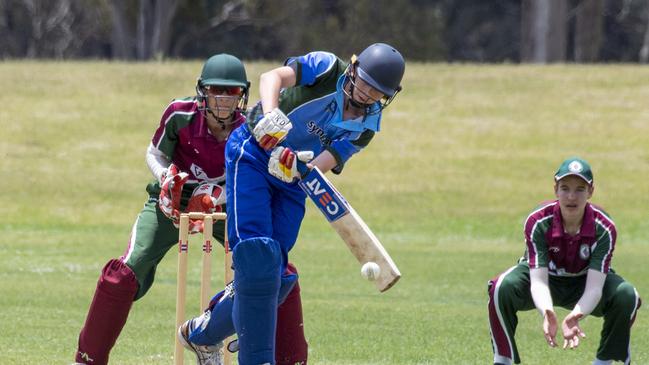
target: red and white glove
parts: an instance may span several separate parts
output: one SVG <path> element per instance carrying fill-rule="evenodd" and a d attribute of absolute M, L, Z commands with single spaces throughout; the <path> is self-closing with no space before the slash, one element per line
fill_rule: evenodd
<path fill-rule="evenodd" d="M 303 151 L 295 152 L 287 147 L 279 146 L 273 150 L 269 159 L 268 168 L 268 172 L 275 177 L 285 182 L 289 183 L 293 182 L 295 178 L 301 178 L 301 173 L 297 168 L 298 162 L 296 159 L 303 162 L 307 162 L 313 159 L 314 153 L 311 151 Z"/>
<path fill-rule="evenodd" d="M 219 185 L 212 183 L 203 183 L 195 188 L 189 201 L 186 211 L 190 212 L 213 213 L 222 211 L 222 205 L 226 203 L 226 199 L 225 188 Z M 191 234 L 198 233 L 203 231 L 203 220 L 198 220 L 190 219 L 189 226 L 189 233 Z"/>
<path fill-rule="evenodd" d="M 182 172 L 172 163 L 163 175 L 161 189 L 158 204 L 160 209 L 164 215 L 171 219 L 175 226 L 178 228 L 180 216 L 180 207 L 182 191 L 183 186 L 189 177 L 189 174 Z"/>
<path fill-rule="evenodd" d="M 275 108 L 270 112 L 264 115 L 257 123 L 253 131 L 253 135 L 261 147 L 265 150 L 269 150 L 284 140 L 289 132 L 292 128 L 292 123 L 288 118 L 279 108 Z"/>

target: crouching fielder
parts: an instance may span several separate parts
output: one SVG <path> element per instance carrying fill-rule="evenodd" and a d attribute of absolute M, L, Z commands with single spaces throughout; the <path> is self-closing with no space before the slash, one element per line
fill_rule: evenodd
<path fill-rule="evenodd" d="M 524 226 L 526 253 L 519 263 L 488 282 L 489 303 L 488 310 L 495 364 L 521 363 L 514 336 L 518 321 L 517 312 L 537 308 L 543 317 L 542 331 L 549 346 L 575 349 L 584 335 L 578 322 L 590 314 L 604 319 L 600 343 L 593 365 L 612 364 L 614 360 L 630 364 L 630 330 L 642 301 L 635 288 L 612 270 L 610 266 L 617 236 L 615 224 L 605 211 L 589 202 L 594 189 L 592 172 L 588 162 L 578 158 L 570 158 L 563 162 L 554 176 L 556 200 L 543 203 L 528 216 Z M 554 309 L 554 305 L 572 310 L 559 325 Z M 560 329 L 564 342 L 558 345 L 555 338 Z"/>

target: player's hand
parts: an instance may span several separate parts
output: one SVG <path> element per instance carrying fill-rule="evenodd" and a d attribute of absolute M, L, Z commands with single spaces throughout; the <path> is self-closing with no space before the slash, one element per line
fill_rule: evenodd
<path fill-rule="evenodd" d="M 573 314 L 572 312 L 566 316 L 562 323 L 562 329 L 564 340 L 563 348 L 565 349 L 568 348 L 573 349 L 579 346 L 580 338 L 585 338 L 586 336 L 579 326 L 579 320 L 584 316 L 580 313 Z"/>
<path fill-rule="evenodd" d="M 280 110 L 280 109 L 276 108 L 264 115 L 257 123 L 253 130 L 253 134 L 258 143 L 263 149 L 268 151 L 284 140 L 289 132 L 292 128 L 292 124 L 286 115 Z"/>
<path fill-rule="evenodd" d="M 547 309 L 544 314 L 543 321 L 543 330 L 544 336 L 547 342 L 550 347 L 556 347 L 556 340 L 555 340 L 558 329 L 558 321 L 555 313 L 551 310 Z"/>
<path fill-rule="evenodd" d="M 213 213 L 222 211 L 222 205 L 226 203 L 226 199 L 225 188 L 215 183 L 202 183 L 195 188 L 188 203 L 186 211 L 190 212 Z M 203 220 L 197 219 L 190 219 L 189 224 L 189 234 L 193 234 L 203 232 Z"/>
<path fill-rule="evenodd" d="M 289 183 L 293 182 L 295 178 L 299 178 L 303 175 L 300 170 L 306 170 L 306 165 L 302 164 L 301 169 L 298 169 L 298 160 L 302 162 L 307 162 L 313 159 L 313 151 L 303 151 L 295 152 L 287 147 L 279 146 L 273 150 L 269 159 L 268 170 L 270 174 L 283 181 Z"/>
<path fill-rule="evenodd" d="M 183 186 L 189 177 L 187 173 L 180 171 L 173 163 L 165 173 L 162 179 L 161 191 L 160 191 L 158 204 L 160 209 L 164 215 L 171 219 L 175 226 L 178 227 L 180 216 L 180 205 L 182 189 Z"/>

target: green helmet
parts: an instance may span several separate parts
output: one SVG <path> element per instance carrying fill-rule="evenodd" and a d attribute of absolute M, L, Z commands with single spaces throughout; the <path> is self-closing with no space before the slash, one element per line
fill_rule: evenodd
<path fill-rule="evenodd" d="M 213 110 L 209 109 L 207 100 L 208 96 L 206 89 L 211 86 L 220 86 L 234 88 L 241 88 L 242 92 L 238 104 L 229 112 L 233 113 L 237 109 L 244 112 L 247 107 L 250 83 L 247 79 L 246 72 L 243 64 L 237 57 L 227 54 L 218 54 L 207 59 L 203 66 L 201 74 L 197 81 L 196 87 L 197 97 L 201 103 L 200 110 L 215 115 Z M 223 96 L 217 96 L 217 102 Z"/>
<path fill-rule="evenodd" d="M 247 90 L 251 84 L 247 79 L 246 72 L 242 62 L 237 57 L 227 54 L 219 54 L 211 57 L 205 62 L 199 79 L 198 80 L 198 86 L 203 87 L 212 85 L 231 86 L 238 86 Z"/>

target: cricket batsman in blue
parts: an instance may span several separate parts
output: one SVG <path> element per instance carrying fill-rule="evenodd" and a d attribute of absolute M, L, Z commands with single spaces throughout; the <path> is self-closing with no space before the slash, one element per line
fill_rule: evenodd
<path fill-rule="evenodd" d="M 401 82 L 405 69 L 405 60 L 393 46 L 376 42 L 346 63 L 332 53 L 319 51 L 288 59 L 283 66 L 262 74 L 260 80 L 260 101 L 250 112 L 246 123 L 233 132 L 226 145 L 226 187 L 228 223 L 228 236 L 232 245 L 235 279 L 232 286 L 215 296 L 216 305 L 199 317 L 191 319 L 184 324 L 189 334 L 186 339 L 193 345 L 203 346 L 217 343 L 237 331 L 239 352 L 238 359 L 240 365 L 275 364 L 275 340 L 278 304 L 282 303 L 298 276 L 287 271 L 288 253 L 295 244 L 301 222 L 304 216 L 306 195 L 298 185 L 298 181 L 313 167 L 339 174 L 350 157 L 365 148 L 380 129 L 382 112 L 401 90 Z"/>

